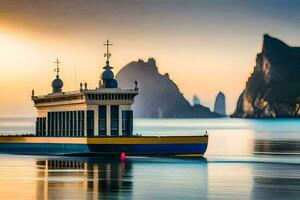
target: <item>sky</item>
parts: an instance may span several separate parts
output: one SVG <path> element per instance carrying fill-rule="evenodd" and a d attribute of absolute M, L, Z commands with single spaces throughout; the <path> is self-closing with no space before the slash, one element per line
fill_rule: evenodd
<path fill-rule="evenodd" d="M 108 39 L 113 42 L 111 62 L 116 73 L 129 62 L 141 59 L 155 58 L 161 74 L 169 73 L 170 77 L 179 87 L 181 91 L 188 100 L 192 100 L 193 95 L 198 95 L 202 104 L 212 109 L 216 95 L 221 91 L 226 95 L 226 103 L 228 114 L 232 113 L 235 109 L 237 100 L 253 70 L 256 56 L 261 50 L 263 34 L 267 33 L 284 41 L 293 46 L 300 46 L 300 1 L 294 0 L 253 0 L 249 1 L 229 0 L 131 0 L 117 0 L 111 1 L 87 0 L 0 0 L 0 117 L 34 117 L 36 112 L 30 98 L 32 88 L 39 95 L 51 92 L 51 83 L 55 76 L 54 67 L 55 58 L 59 58 L 61 62 L 61 77 L 64 82 L 64 90 L 78 90 L 80 81 L 86 81 L 90 88 L 96 88 L 105 59 L 103 55 L 105 50 L 103 43 Z"/>

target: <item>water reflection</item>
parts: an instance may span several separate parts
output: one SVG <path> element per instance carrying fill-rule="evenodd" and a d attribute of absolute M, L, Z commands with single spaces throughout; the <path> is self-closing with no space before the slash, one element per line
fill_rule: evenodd
<path fill-rule="evenodd" d="M 74 158 L 70 159 L 40 160 L 36 161 L 37 171 L 39 179 L 37 183 L 37 197 L 44 199 L 94 199 L 117 196 L 121 196 L 130 198 L 132 189 L 131 173 L 132 169 L 132 162 L 121 162 L 115 159 L 98 159 L 94 158 L 78 159 Z"/>
<path fill-rule="evenodd" d="M 246 120 L 224 119 L 145 120 L 140 119 L 135 122 L 136 132 L 146 135 L 189 135 L 198 134 L 207 129 L 210 136 L 208 150 L 206 154 L 207 160 L 202 160 L 155 158 L 128 158 L 124 164 L 118 159 L 48 157 L 44 158 L 32 156 L 0 155 L 0 199 L 147 199 L 273 199 L 300 199 L 300 173 L 299 169 L 300 163 L 300 119 L 290 120 Z M 9 124 L 0 120 L 0 130 L 6 130 L 11 126 L 23 126 L 23 122 Z M 25 129 L 16 127 L 17 131 Z"/>
<path fill-rule="evenodd" d="M 281 159 L 277 161 L 264 159 L 260 160 L 214 159 L 191 159 L 131 157 L 122 163 L 119 159 L 66 157 L 48 157 L 44 158 L 31 156 L 18 156 L 0 155 L 0 199 L 151 199 L 265 199 L 300 199 L 300 182 L 299 163 L 283 163 Z"/>
<path fill-rule="evenodd" d="M 298 140 L 292 140 L 294 141 L 288 140 L 271 140 L 263 139 L 259 139 L 254 141 L 254 154 L 258 154 L 277 155 L 300 155 L 300 141 Z"/>
<path fill-rule="evenodd" d="M 207 198 L 208 190 L 208 166 L 205 158 L 201 159 L 142 158 L 129 158 L 126 162 L 122 162 L 118 159 L 92 158 L 68 158 L 50 159 L 40 159 L 36 161 L 36 168 L 38 180 L 36 186 L 36 197 L 40 199 L 113 199 L 117 198 L 126 199 L 180 199 L 188 197 L 195 199 L 199 197 Z"/>
<path fill-rule="evenodd" d="M 268 199 L 277 200 L 287 199 L 291 200 L 295 199 L 300 199 L 300 183 L 299 164 L 258 164 L 253 166 L 253 175 L 254 173 L 253 179 L 254 183 L 252 189 L 252 199 Z"/>

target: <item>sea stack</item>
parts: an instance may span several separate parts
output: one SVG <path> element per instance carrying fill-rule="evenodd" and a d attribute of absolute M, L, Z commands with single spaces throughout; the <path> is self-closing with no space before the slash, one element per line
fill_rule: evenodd
<path fill-rule="evenodd" d="M 193 105 L 195 106 L 196 105 L 200 105 L 200 100 L 198 96 L 194 95 L 193 98 Z"/>
<path fill-rule="evenodd" d="M 214 108 L 214 112 L 215 112 L 223 116 L 226 116 L 226 110 L 225 99 L 225 95 L 221 92 L 219 92 L 216 98 Z"/>
<path fill-rule="evenodd" d="M 290 117 L 299 117 L 300 87 L 300 47 L 292 47 L 277 39 L 266 34 L 263 39 L 263 44 L 261 53 L 257 54 L 256 61 L 256 65 L 250 77 L 249 77 L 244 90 L 241 94 L 237 103 L 237 107 L 232 117 L 259 118 Z"/>

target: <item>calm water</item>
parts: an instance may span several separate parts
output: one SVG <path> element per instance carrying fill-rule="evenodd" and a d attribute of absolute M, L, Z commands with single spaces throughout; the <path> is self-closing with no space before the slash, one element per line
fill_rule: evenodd
<path fill-rule="evenodd" d="M 0 199 L 134 199 L 247 199 L 300 199 L 300 120 L 281 119 L 275 120 L 214 119 L 155 120 L 135 119 L 135 132 L 144 135 L 198 135 L 204 133 L 206 129 L 210 135 L 208 150 L 204 159 L 147 158 L 143 157 L 132 157 L 123 162 L 118 159 L 96 158 L 48 157 L 0 155 Z M 32 133 L 34 123 L 32 119 L 0 119 L 0 133 L 11 134 Z"/>

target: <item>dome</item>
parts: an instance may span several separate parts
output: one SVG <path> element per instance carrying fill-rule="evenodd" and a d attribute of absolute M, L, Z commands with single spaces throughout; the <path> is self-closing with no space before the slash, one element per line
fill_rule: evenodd
<path fill-rule="evenodd" d="M 103 85 L 101 85 L 105 88 L 116 88 L 118 87 L 118 83 L 117 82 L 114 78 L 114 74 L 111 70 L 111 69 L 106 68 L 104 72 L 102 73 L 101 78 L 103 82 Z M 100 84 L 99 85 L 100 87 Z"/>
<path fill-rule="evenodd" d="M 110 79 L 112 80 L 104 80 L 103 83 L 104 88 L 117 88 L 118 86 L 118 84 L 116 80 L 114 79 Z"/>
<path fill-rule="evenodd" d="M 102 73 L 101 78 L 103 80 L 107 80 L 114 79 L 114 73 L 109 69 L 107 69 Z"/>
<path fill-rule="evenodd" d="M 63 85 L 63 81 L 57 76 L 55 80 L 54 79 L 52 83 L 53 93 L 57 92 L 61 92 L 62 90 Z"/>

